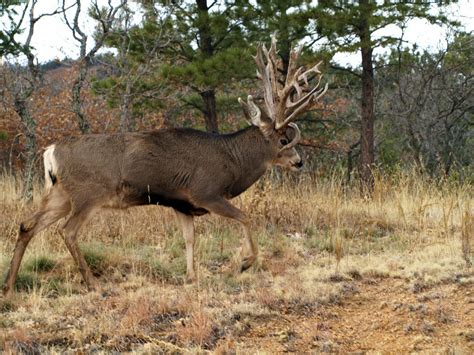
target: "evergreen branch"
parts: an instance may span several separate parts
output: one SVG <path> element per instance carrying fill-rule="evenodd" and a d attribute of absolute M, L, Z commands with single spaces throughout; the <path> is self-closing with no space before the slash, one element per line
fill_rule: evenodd
<path fill-rule="evenodd" d="M 203 108 L 195 102 L 194 102 L 183 97 L 181 97 L 180 100 L 186 104 L 186 105 L 194 108 L 198 110 L 204 114 L 205 114 L 205 109 Z"/>

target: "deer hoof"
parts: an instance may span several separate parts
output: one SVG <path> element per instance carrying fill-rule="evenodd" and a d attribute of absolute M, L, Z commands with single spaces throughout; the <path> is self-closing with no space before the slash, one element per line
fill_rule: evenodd
<path fill-rule="evenodd" d="M 86 283 L 88 291 L 91 292 L 97 291 L 100 292 L 101 290 L 101 288 L 97 281 L 90 281 Z"/>
<path fill-rule="evenodd" d="M 6 287 L 4 286 L 2 290 L 3 296 L 6 299 L 10 299 L 12 295 L 12 291 L 10 287 Z"/>
<path fill-rule="evenodd" d="M 20 229 L 19 227 L 20 233 L 24 234 L 22 233 L 26 233 L 28 232 L 28 228 L 26 227 L 24 223 L 20 223 Z"/>
<path fill-rule="evenodd" d="M 244 272 L 245 271 L 252 266 L 255 260 L 255 257 L 251 256 L 244 258 L 241 264 L 240 272 Z"/>
<path fill-rule="evenodd" d="M 192 284 L 196 282 L 196 276 L 194 275 L 187 275 L 186 278 L 185 283 L 188 284 Z"/>

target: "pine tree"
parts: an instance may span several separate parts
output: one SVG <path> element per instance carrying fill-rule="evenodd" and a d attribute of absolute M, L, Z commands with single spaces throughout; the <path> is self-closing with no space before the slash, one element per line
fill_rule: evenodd
<path fill-rule="evenodd" d="M 272 33 L 277 33 L 278 39 L 279 54 L 283 62 L 285 72 L 288 66 L 291 49 L 300 43 L 303 39 L 307 40 L 306 47 L 304 52 L 306 53 L 318 39 L 312 12 L 314 8 L 312 1 L 306 0 L 258 0 L 255 7 L 251 9 L 252 15 L 248 19 L 244 18 L 244 23 L 250 34 L 252 34 L 252 40 L 262 41 L 266 42 Z"/>
<path fill-rule="evenodd" d="M 194 0 L 196 1 L 173 1 L 170 5 L 167 1 L 163 6 L 170 12 L 169 20 L 170 28 L 175 37 L 166 50 L 167 62 L 162 71 L 164 77 L 182 89 L 191 90 L 191 95 L 182 96 L 182 100 L 188 105 L 199 110 L 204 114 L 206 130 L 210 132 L 218 132 L 218 114 L 217 97 L 219 90 L 228 87 L 234 82 L 253 76 L 254 70 L 250 56 L 249 43 L 244 37 L 242 26 L 243 19 L 249 12 L 244 10 L 251 6 L 245 1 L 222 1 Z"/>
<path fill-rule="evenodd" d="M 349 68 L 340 68 L 346 71 L 350 71 L 361 79 L 361 165 L 360 169 L 363 187 L 368 192 L 372 191 L 374 182 L 373 171 L 375 161 L 374 148 L 374 123 L 375 119 L 374 110 L 374 49 L 380 46 L 386 46 L 394 43 L 397 39 L 391 36 L 375 36 L 375 32 L 390 25 L 400 25 L 412 18 L 423 18 L 434 24 L 457 24 L 448 20 L 444 14 L 432 15 L 429 11 L 434 4 L 443 5 L 444 1 L 402 2 L 393 2 L 389 1 L 379 2 L 372 0 L 347 1 L 319 0 L 314 12 L 314 18 L 316 19 L 318 32 L 329 40 L 329 45 L 333 51 L 352 52 L 360 52 L 362 63 L 362 72 L 354 72 Z"/>
<path fill-rule="evenodd" d="M 23 32 L 21 25 L 23 19 L 26 13 L 19 14 L 17 10 L 22 2 L 19 0 L 2 0 L 0 3 L 0 18 L 3 18 L 2 23 L 0 26 L 0 58 L 9 54 L 15 55 L 28 50 L 24 45 L 16 40 L 15 36 Z M 21 20 L 17 20 L 19 15 Z"/>

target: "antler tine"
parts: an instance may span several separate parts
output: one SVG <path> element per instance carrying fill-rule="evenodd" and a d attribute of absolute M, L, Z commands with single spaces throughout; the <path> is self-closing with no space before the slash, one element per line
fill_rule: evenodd
<path fill-rule="evenodd" d="M 325 94 L 328 88 L 327 82 L 324 88 L 318 90 L 318 86 L 312 89 L 311 92 L 306 95 L 300 102 L 303 102 L 298 106 L 294 106 L 295 108 L 294 110 L 282 123 L 278 122 L 275 125 L 275 129 L 280 129 L 284 127 L 290 123 L 293 120 L 308 106 L 311 101 L 315 102 Z"/>
<path fill-rule="evenodd" d="M 298 59 L 301 53 L 302 47 L 294 48 L 290 51 L 290 56 L 288 65 L 286 78 L 280 81 L 283 67 L 283 63 L 277 52 L 277 41 L 274 33 L 271 40 L 271 44 L 268 51 L 264 44 L 257 45 L 257 53 L 254 58 L 257 65 L 257 76 L 263 82 L 264 98 L 265 105 L 263 109 L 267 115 L 274 123 L 276 130 L 280 129 L 288 125 L 312 102 L 320 98 L 327 91 L 327 85 L 321 89 L 319 88 L 321 80 L 321 73 L 319 69 L 321 61 L 307 70 L 302 67 L 297 66 Z M 309 81 L 315 76 L 319 77 L 316 86 L 311 89 Z"/>
<path fill-rule="evenodd" d="M 275 34 L 273 34 L 270 49 L 266 52 L 268 73 L 271 79 L 272 89 L 273 93 L 277 94 L 277 101 L 278 99 L 279 84 L 278 80 L 279 70 L 282 69 L 282 61 L 278 56 L 276 47 L 277 43 Z"/>
<path fill-rule="evenodd" d="M 320 75 L 317 85 L 313 88 L 309 90 L 308 76 L 312 73 L 316 75 L 321 74 L 319 68 L 320 62 L 309 69 L 305 71 L 303 67 L 297 67 L 297 63 L 302 47 L 291 50 L 287 74 L 285 82 L 285 86 L 279 94 L 279 99 L 275 125 L 276 129 L 280 129 L 288 125 L 291 121 L 295 119 L 297 114 L 301 113 L 309 104 L 313 100 L 323 94 L 324 94 L 325 90 L 318 90 L 321 81 L 321 77 Z M 291 97 L 293 92 L 297 94 L 293 96 L 296 100 L 292 101 Z"/>
<path fill-rule="evenodd" d="M 285 87 L 291 87 L 292 83 L 290 82 L 293 81 L 295 77 L 299 77 L 296 73 L 296 72 L 301 69 L 302 71 L 302 68 L 297 68 L 297 61 L 301 52 L 302 48 L 303 47 L 298 47 L 300 48 L 295 48 L 291 50 L 290 55 L 289 63 L 288 67 L 286 80 L 285 85 Z"/>
<path fill-rule="evenodd" d="M 246 118 L 250 120 L 252 124 L 260 128 L 262 132 L 265 136 L 270 136 L 273 130 L 274 125 L 267 121 L 267 119 L 262 118 L 262 114 L 260 108 L 255 104 L 251 95 L 248 95 L 246 102 L 239 97 L 238 100 L 244 111 Z"/>
<path fill-rule="evenodd" d="M 280 129 L 296 118 L 311 102 L 314 102 L 323 96 L 327 89 L 327 85 L 321 89 L 319 87 L 322 79 L 322 75 L 320 75 L 317 84 L 305 94 L 303 94 L 303 90 L 309 87 L 308 77 L 310 73 L 321 74 L 319 67 L 322 62 L 320 61 L 315 65 L 302 73 L 303 67 L 298 68 L 294 73 L 292 80 L 293 80 L 291 88 L 296 91 L 296 100 L 292 102 L 290 95 L 287 96 L 285 102 L 285 109 L 284 114 L 280 115 L 283 119 L 278 121 L 275 125 L 276 129 Z M 293 58 L 297 60 L 297 57 Z"/>
<path fill-rule="evenodd" d="M 268 51 L 264 45 L 260 44 L 257 47 L 257 53 L 254 59 L 257 65 L 257 77 L 262 80 L 263 84 L 264 93 L 265 109 L 267 116 L 274 119 L 275 115 L 275 111 L 274 108 L 275 104 L 274 99 L 274 93 L 273 88 L 272 77 L 269 73 L 271 72 L 271 61 L 268 60 L 266 65 L 265 62 L 264 57 L 268 57 Z"/>
<path fill-rule="evenodd" d="M 260 121 L 261 116 L 261 112 L 257 105 L 253 102 L 253 97 L 250 95 L 249 94 L 247 98 L 247 102 L 246 102 L 239 97 L 238 100 L 239 103 L 242 107 L 244 111 L 245 116 L 253 123 L 255 124 L 256 122 Z"/>
<path fill-rule="evenodd" d="M 314 94 L 318 89 L 322 78 L 322 76 L 320 76 L 318 82 L 314 88 L 304 96 L 301 96 L 303 90 L 301 88 L 298 83 L 297 81 L 295 84 L 295 89 L 298 91 L 297 100 L 293 102 L 289 99 L 287 100 L 286 107 L 288 110 L 286 111 L 286 115 L 291 114 L 293 111 L 294 107 L 296 107 L 302 103 L 304 101 L 310 96 Z"/>
<path fill-rule="evenodd" d="M 311 68 L 307 70 L 298 76 L 298 81 L 304 80 L 305 84 L 308 85 L 309 85 L 308 80 L 308 74 L 312 72 L 314 72 L 316 75 L 321 73 L 318 66 L 322 64 L 322 61 L 321 61 L 319 62 Z M 319 82 L 318 83 L 319 85 Z"/>
<path fill-rule="evenodd" d="M 301 67 L 297 69 L 297 61 L 299 56 L 301 52 L 301 46 L 300 48 L 291 50 L 290 54 L 290 58 L 284 87 L 279 94 L 279 102 L 277 119 L 285 115 L 286 107 L 286 103 L 293 89 L 297 90 L 297 97 L 301 96 L 302 92 L 301 88 L 298 83 L 298 80 L 295 80 L 295 78 L 299 78 L 300 72 L 304 69 Z"/>
<path fill-rule="evenodd" d="M 246 119 L 252 122 L 252 118 L 248 104 L 243 100 L 239 97 L 238 96 L 238 101 L 241 106 L 242 106 Z"/>
<path fill-rule="evenodd" d="M 287 89 L 285 93 L 285 102 L 288 101 L 289 101 L 290 95 L 291 92 L 293 88 L 297 91 L 297 97 L 300 97 L 303 91 L 298 82 L 298 80 L 293 79 L 299 77 L 301 71 L 303 71 L 303 67 L 299 67 L 294 73 L 292 81 L 289 85 L 286 86 Z"/>

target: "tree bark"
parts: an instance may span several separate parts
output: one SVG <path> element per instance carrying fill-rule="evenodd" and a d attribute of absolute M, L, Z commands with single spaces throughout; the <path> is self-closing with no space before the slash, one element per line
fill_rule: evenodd
<path fill-rule="evenodd" d="M 76 12 L 71 23 L 66 14 L 66 5 L 64 0 L 62 1 L 62 8 L 65 22 L 72 32 L 73 38 L 80 44 L 79 67 L 79 71 L 72 88 L 72 108 L 77 118 L 79 128 L 82 134 L 90 133 L 90 125 L 83 111 L 83 100 L 81 92 L 87 77 L 90 61 L 102 46 L 114 22 L 117 12 L 126 5 L 126 0 L 122 0 L 118 5 L 112 6 L 110 2 L 108 8 L 97 21 L 100 32 L 95 37 L 95 43 L 92 49 L 87 53 L 87 43 L 88 37 L 84 31 L 80 28 L 79 19 L 82 7 L 81 0 L 75 0 Z M 95 17 L 101 13 L 97 1 L 93 1 L 89 11 L 95 12 Z"/>
<path fill-rule="evenodd" d="M 204 110 L 206 129 L 209 132 L 214 133 L 218 133 L 218 127 L 217 114 L 216 103 L 215 90 L 211 89 L 211 90 L 204 91 L 200 93 L 204 103 Z"/>
<path fill-rule="evenodd" d="M 347 167 L 346 184 L 349 185 L 351 180 L 353 169 L 354 171 L 354 151 L 356 148 L 360 143 L 360 141 L 357 142 L 351 145 L 347 151 Z"/>
<path fill-rule="evenodd" d="M 76 115 L 79 129 L 82 134 L 86 134 L 90 133 L 90 124 L 86 118 L 84 114 L 82 109 L 83 105 L 83 101 L 81 93 L 87 73 L 87 62 L 83 57 L 79 65 L 79 72 L 77 77 L 73 84 L 72 91 L 72 107 L 73 111 Z"/>
<path fill-rule="evenodd" d="M 36 128 L 37 124 L 34 118 L 32 117 L 28 107 L 27 102 L 34 90 L 29 90 L 24 94 L 19 93 L 20 97 L 16 97 L 14 103 L 14 107 L 21 120 L 23 127 L 23 133 L 25 137 L 25 153 L 26 157 L 23 178 L 22 198 L 26 199 L 27 201 L 31 201 L 33 197 L 34 166 L 36 153 Z"/>
<path fill-rule="evenodd" d="M 371 11 L 367 8 L 368 4 L 368 0 L 361 0 L 360 5 L 362 9 L 361 14 L 360 33 L 362 61 L 362 86 L 361 109 L 361 181 L 363 190 L 369 194 L 373 191 L 374 185 L 373 166 L 374 168 L 374 83 L 373 54 L 373 50 L 371 42 L 370 27 L 368 20 Z"/>
<path fill-rule="evenodd" d="M 200 19 L 198 23 L 199 45 L 201 51 L 204 57 L 208 58 L 212 57 L 214 53 L 214 49 L 212 41 L 212 35 L 208 20 L 209 16 L 209 8 L 207 4 L 207 0 L 196 0 L 196 2 L 199 12 Z M 218 129 L 217 106 L 216 101 L 215 88 L 210 88 L 199 93 L 204 103 L 204 108 L 203 112 L 205 116 L 206 130 L 213 133 L 218 133 Z"/>
<path fill-rule="evenodd" d="M 130 112 L 130 108 L 131 102 L 130 103 L 131 88 L 131 84 L 127 77 L 125 85 L 125 89 L 121 96 L 120 113 L 120 126 L 119 128 L 120 132 L 129 132 L 134 130 L 134 121 Z"/>
<path fill-rule="evenodd" d="M 31 4 L 29 16 L 29 26 L 28 35 L 24 45 L 23 53 L 26 54 L 28 71 L 24 79 L 19 73 L 17 89 L 14 93 L 14 109 L 19 116 L 23 127 L 23 133 L 25 137 L 25 144 L 26 156 L 23 181 L 22 197 L 28 201 L 33 200 L 33 181 L 35 172 L 34 167 L 37 146 L 36 137 L 36 130 L 37 122 L 31 114 L 28 101 L 29 102 L 33 94 L 42 83 L 42 76 L 38 66 L 35 63 L 35 57 L 31 50 L 31 43 L 36 23 L 40 18 L 34 16 L 36 2 L 34 0 Z"/>

